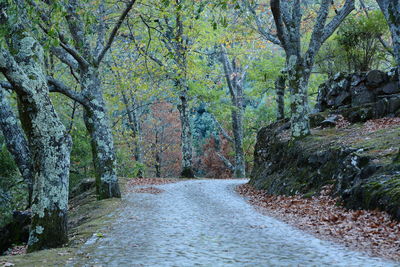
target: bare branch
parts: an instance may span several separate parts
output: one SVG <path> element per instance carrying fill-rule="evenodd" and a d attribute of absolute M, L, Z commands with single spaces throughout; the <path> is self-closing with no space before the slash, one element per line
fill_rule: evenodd
<path fill-rule="evenodd" d="M 267 40 L 277 45 L 281 45 L 281 43 L 277 37 L 266 30 L 262 23 L 260 18 L 257 14 L 255 8 L 252 6 L 251 5 L 248 0 L 243 0 L 247 8 L 253 16 L 255 20 L 257 28 L 260 34 Z"/>
<path fill-rule="evenodd" d="M 322 36 L 321 41 L 323 43 L 332 35 L 341 23 L 355 8 L 355 1 L 353 0 L 346 0 L 345 4 L 344 5 L 338 12 L 332 20 L 326 25 Z"/>
<path fill-rule="evenodd" d="M 288 39 L 287 35 L 287 31 L 284 24 L 282 19 L 281 12 L 280 0 L 271 0 L 270 4 L 272 13 L 274 18 L 277 31 L 277 36 L 280 41 L 282 47 L 286 50 L 287 50 Z"/>
<path fill-rule="evenodd" d="M 232 77 L 234 74 L 235 76 L 233 67 L 232 65 L 228 58 L 227 53 L 225 46 L 221 44 L 220 46 L 221 50 L 221 61 L 223 65 L 224 69 L 225 77 L 227 81 L 228 87 L 231 95 L 234 101 L 236 99 L 236 95 L 234 86 L 235 86 L 232 81 Z"/>
<path fill-rule="evenodd" d="M 60 81 L 57 80 L 52 77 L 47 77 L 47 83 L 51 85 L 49 88 L 50 92 L 58 92 L 63 94 L 68 97 L 84 106 L 88 106 L 88 102 L 87 100 L 81 93 L 71 89 L 65 85 Z"/>
<path fill-rule="evenodd" d="M 52 46 L 51 51 L 59 60 L 67 65 L 73 69 L 76 70 L 79 68 L 79 64 L 76 60 L 71 54 L 67 52 L 63 49 L 59 47 L 53 47 Z"/>
<path fill-rule="evenodd" d="M 230 136 L 229 135 L 219 122 L 211 113 L 211 116 L 214 121 L 214 122 L 219 129 L 220 132 L 223 136 L 225 138 L 230 142 L 233 143 L 234 141 L 232 137 Z"/>
<path fill-rule="evenodd" d="M 100 62 L 101 62 L 104 57 L 106 53 L 110 48 L 114 40 L 120 27 L 128 14 L 132 8 L 136 1 L 137 0 L 131 0 L 127 5 L 125 9 L 119 18 L 112 31 L 107 42 L 107 43 L 103 49 L 100 53 L 96 61 L 97 66 Z"/>
<path fill-rule="evenodd" d="M 216 152 L 217 156 L 222 160 L 224 164 L 229 170 L 234 171 L 235 169 L 235 168 L 231 162 L 225 157 L 220 153 L 218 152 Z"/>
<path fill-rule="evenodd" d="M 393 56 L 395 56 L 393 51 L 388 44 L 382 37 L 383 36 L 379 36 L 378 39 L 382 45 L 385 50 Z M 359 0 L 361 7 L 368 18 L 369 18 L 369 14 L 367 9 L 363 0 Z"/>

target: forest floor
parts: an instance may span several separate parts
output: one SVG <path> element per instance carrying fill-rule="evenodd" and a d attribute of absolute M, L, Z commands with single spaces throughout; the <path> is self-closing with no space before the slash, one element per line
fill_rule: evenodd
<path fill-rule="evenodd" d="M 274 196 L 266 194 L 263 190 L 258 190 L 248 184 L 237 186 L 236 191 L 240 194 L 248 198 L 248 202 L 256 207 L 257 210 L 263 214 L 274 217 L 320 238 L 342 244 L 351 249 L 366 252 L 372 256 L 381 257 L 400 262 L 400 222 L 392 220 L 390 215 L 385 212 L 361 210 L 348 210 L 341 206 L 339 199 L 331 197 L 329 186 L 325 187 L 319 196 L 314 196 L 309 198 L 305 198 L 301 196 Z"/>
<path fill-rule="evenodd" d="M 70 200 L 69 217 L 69 243 L 63 248 L 52 249 L 26 254 L 26 246 L 17 246 L 13 248 L 9 256 L 0 256 L 0 267 L 23 266 L 23 267 L 64 266 L 75 257 L 78 250 L 90 238 L 94 236 L 102 236 L 101 230 L 106 228 L 115 217 L 117 209 L 125 203 L 119 199 L 110 199 L 98 201 L 96 197 L 93 189 L 80 194 Z M 152 178 L 138 179 L 120 178 L 119 182 L 124 194 L 134 190 L 135 186 L 150 185 L 157 185 L 179 181 L 178 179 L 166 179 Z"/>

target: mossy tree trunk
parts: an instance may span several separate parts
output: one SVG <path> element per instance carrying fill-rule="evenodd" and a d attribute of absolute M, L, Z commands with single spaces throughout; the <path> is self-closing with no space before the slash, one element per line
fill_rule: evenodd
<path fill-rule="evenodd" d="M 300 138 L 310 134 L 310 127 L 308 115 L 308 91 L 307 93 L 308 81 L 314 64 L 315 56 L 324 42 L 332 35 L 341 23 L 354 8 L 354 0 L 346 0 L 343 6 L 339 9 L 328 23 L 329 11 L 333 3 L 331 0 L 323 0 L 319 2 L 319 7 L 307 49 L 302 45 L 301 40 L 302 11 L 301 0 L 295 0 L 291 2 L 278 0 L 271 0 L 270 4 L 276 27 L 276 36 L 279 41 L 279 45 L 285 50 L 288 75 L 288 83 L 291 94 L 291 130 L 293 138 Z M 306 53 L 301 53 L 303 49 Z"/>
<path fill-rule="evenodd" d="M 2 132 L 5 139 L 6 145 L 8 150 L 12 156 L 23 178 L 27 185 L 28 189 L 28 207 L 31 207 L 32 203 L 33 182 L 34 174 L 33 165 L 30 151 L 28 145 L 28 143 L 13 111 L 10 104 L 5 92 L 3 88 L 0 85 L 0 127 Z"/>
<path fill-rule="evenodd" d="M 180 103 L 178 106 L 180 116 L 181 128 L 181 140 L 182 160 L 182 164 L 181 177 L 186 178 L 191 178 L 195 177 L 192 164 L 192 157 L 193 153 L 192 142 L 192 135 L 190 121 L 190 114 L 189 105 L 187 97 L 187 89 L 180 89 L 181 93 L 180 98 Z M 178 83 L 177 87 L 180 87 L 180 83 Z"/>
<path fill-rule="evenodd" d="M 28 252 L 48 248 L 57 247 L 66 243 L 68 239 L 67 232 L 68 186 L 70 159 L 71 139 L 56 113 L 49 97 L 49 90 L 43 65 L 44 60 L 42 46 L 26 32 L 22 24 L 8 21 L 8 16 L 2 13 L 0 19 L 2 26 L 7 32 L 7 41 L 8 49 L 0 49 L 0 70 L 13 87 L 18 97 L 18 104 L 22 126 L 28 138 L 29 147 L 31 151 L 35 174 L 33 190 L 32 221 L 28 245 Z"/>
<path fill-rule="evenodd" d="M 285 111 L 284 98 L 286 82 L 286 78 L 284 74 L 282 74 L 278 76 L 278 77 L 275 81 L 276 99 L 277 107 L 277 111 L 276 115 L 277 117 L 277 121 L 282 120 L 285 118 Z"/>
<path fill-rule="evenodd" d="M 307 83 L 308 85 L 309 74 L 305 73 L 303 65 L 301 62 L 302 59 L 295 55 L 289 56 L 288 65 L 288 83 L 289 89 L 291 93 L 291 134 L 293 138 L 298 138 L 306 136 L 310 134 L 310 124 L 308 115 L 309 113 L 308 106 Z"/>
<path fill-rule="evenodd" d="M 85 5 L 82 1 L 72 0 L 68 0 L 65 4 L 65 13 L 62 22 L 69 33 L 68 38 L 62 34 L 58 35 L 60 46 L 52 48 L 52 52 L 75 73 L 78 73 L 81 86 L 81 92 L 74 91 L 53 78 L 49 78 L 49 82 L 52 86 L 52 91 L 62 93 L 81 104 L 84 108 L 85 112 L 84 117 L 86 127 L 91 137 L 91 141 L 93 156 L 93 160 L 97 181 L 96 185 L 99 199 L 115 197 L 120 197 L 120 193 L 116 171 L 116 163 L 113 139 L 103 96 L 103 90 L 99 74 L 99 70 L 106 55 L 117 35 L 120 28 L 128 14 L 137 0 L 127 1 L 125 7 L 113 26 L 111 31 L 107 39 L 107 27 L 106 4 L 104 0 L 98 2 L 97 25 L 87 23 L 82 14 L 86 15 Z M 47 17 L 46 13 L 36 5 L 34 1 L 28 1 L 34 11 L 40 14 L 39 18 L 42 20 L 41 27 L 51 25 L 51 17 Z M 56 4 L 54 1 L 47 1 L 44 6 L 49 15 Z M 96 28 L 96 35 L 92 34 L 92 28 Z M 49 28 L 46 32 L 51 32 Z"/>
<path fill-rule="evenodd" d="M 81 72 L 81 83 L 83 91 L 87 93 L 87 99 L 90 99 L 88 103 L 84 107 L 84 122 L 91 138 L 91 142 L 94 167 L 96 178 L 96 188 L 99 199 L 103 199 L 117 197 L 117 198 L 121 197 L 116 170 L 116 160 L 114 148 L 113 138 L 109 124 L 108 116 L 105 103 L 103 98 L 103 94 L 101 90 L 101 82 L 99 76 L 98 68 L 88 67 L 84 73 Z"/>

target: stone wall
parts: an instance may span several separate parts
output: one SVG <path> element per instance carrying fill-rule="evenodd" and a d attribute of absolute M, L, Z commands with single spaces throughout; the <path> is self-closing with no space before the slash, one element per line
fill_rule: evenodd
<path fill-rule="evenodd" d="M 301 195 L 308 196 L 317 195 L 324 185 L 334 185 L 333 194 L 340 197 L 346 207 L 354 209 L 377 209 L 384 210 L 391 214 L 395 219 L 400 220 L 400 164 L 399 155 L 395 159 L 393 154 L 383 156 L 381 152 L 390 147 L 398 147 L 400 140 L 398 136 L 399 127 L 373 135 L 368 139 L 363 137 L 366 144 L 359 144 L 358 139 L 351 136 L 357 136 L 357 126 L 345 132 L 334 128 L 314 129 L 314 135 L 295 141 L 285 138 L 285 134 L 288 130 L 285 122 L 279 122 L 263 128 L 258 132 L 254 155 L 254 165 L 251 175 L 250 184 L 273 195 Z M 355 143 L 341 143 L 341 138 L 347 140 L 354 138 Z M 386 144 L 390 140 L 391 144 Z"/>
<path fill-rule="evenodd" d="M 320 85 L 318 95 L 316 108 L 319 113 L 330 109 L 334 113 L 338 113 L 342 115 L 351 122 L 365 121 L 369 119 L 378 118 L 389 116 L 393 117 L 400 115 L 400 93 L 399 82 L 397 79 L 398 75 L 393 71 L 387 73 L 377 70 L 373 70 L 365 73 L 359 73 L 349 74 L 339 73 L 324 83 Z"/>

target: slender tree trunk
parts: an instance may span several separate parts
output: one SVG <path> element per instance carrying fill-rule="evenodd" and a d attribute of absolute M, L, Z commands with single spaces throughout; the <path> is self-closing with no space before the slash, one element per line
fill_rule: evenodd
<path fill-rule="evenodd" d="M 221 61 L 223 65 L 226 79 L 230 94 L 233 107 L 231 114 L 232 118 L 232 126 L 234 138 L 233 138 L 235 153 L 235 159 L 234 176 L 237 178 L 242 178 L 246 176 L 245 169 L 245 160 L 243 146 L 243 112 L 244 114 L 243 105 L 243 87 L 245 75 L 246 72 L 239 65 L 236 58 L 232 60 L 232 64 L 230 61 L 227 54 L 226 48 L 221 44 Z"/>
<path fill-rule="evenodd" d="M 235 152 L 235 170 L 234 174 L 236 178 L 244 178 L 246 174 L 245 173 L 245 160 L 243 146 L 243 89 L 241 85 L 235 86 L 236 90 L 234 98 L 232 95 L 232 101 L 234 105 L 234 109 L 232 111 L 232 124 L 234 140 Z"/>
<path fill-rule="evenodd" d="M 180 99 L 181 103 L 177 106 L 180 114 L 181 128 L 181 138 L 182 160 L 182 166 L 181 177 L 186 178 L 194 178 L 194 173 L 192 165 L 192 156 L 193 152 L 192 145 L 192 136 L 190 123 L 189 108 L 189 104 L 187 98 L 187 94 L 185 89 L 182 89 Z"/>
<path fill-rule="evenodd" d="M 158 146 L 159 142 L 158 141 L 158 132 L 156 132 L 155 139 L 155 144 L 154 148 L 155 154 L 155 165 L 156 177 L 159 178 L 161 177 L 161 157 L 160 152 Z"/>
<path fill-rule="evenodd" d="M 285 118 L 284 101 L 284 97 L 286 80 L 285 75 L 281 74 L 276 80 L 275 82 L 275 86 L 277 98 L 276 97 L 277 109 L 277 121 L 282 120 Z"/>
<path fill-rule="evenodd" d="M 112 134 L 109 125 L 108 115 L 106 109 L 106 107 L 101 89 L 101 83 L 97 68 L 89 67 L 86 71 L 81 73 L 81 80 L 83 91 L 87 93 L 86 98 L 90 100 L 87 106 L 85 106 L 84 119 L 86 127 L 91 137 L 91 142 L 94 166 L 96 177 L 96 188 L 99 199 L 103 199 L 115 197 L 119 198 L 121 195 L 118 183 L 118 179 L 116 173 L 116 161 Z"/>
<path fill-rule="evenodd" d="M 237 178 L 244 178 L 245 176 L 245 160 L 243 146 L 243 107 L 239 106 L 236 106 L 232 112 L 232 122 L 234 139 L 235 155 L 235 161 L 234 176 Z"/>
<path fill-rule="evenodd" d="M 123 102 L 124 102 L 128 118 L 129 126 L 130 129 L 132 133 L 132 136 L 134 144 L 134 152 L 135 160 L 141 164 L 143 164 L 142 146 L 142 139 L 141 130 L 140 119 L 138 118 L 137 109 L 135 108 L 136 102 L 135 98 L 131 95 L 131 97 L 132 103 L 129 103 L 128 99 L 125 94 L 126 93 L 122 92 Z M 137 174 L 139 178 L 143 178 L 144 177 L 144 173 L 142 169 Z"/>
<path fill-rule="evenodd" d="M 22 176 L 28 187 L 28 207 L 31 207 L 32 203 L 33 181 L 34 173 L 31 155 L 28 145 L 28 143 L 13 111 L 3 89 L 2 89 L 0 85 L 0 127 L 3 134 L 5 138 L 6 145 L 8 150 L 12 156 Z"/>

